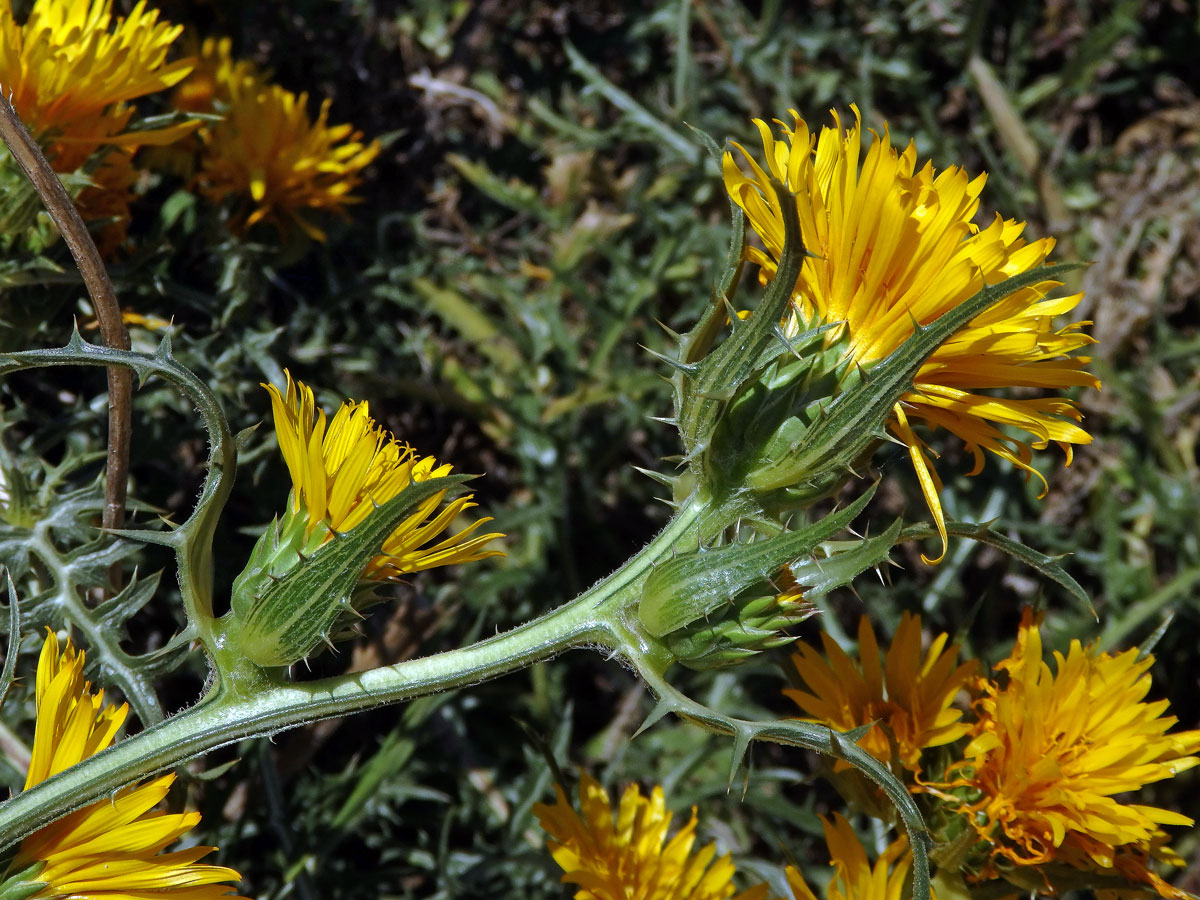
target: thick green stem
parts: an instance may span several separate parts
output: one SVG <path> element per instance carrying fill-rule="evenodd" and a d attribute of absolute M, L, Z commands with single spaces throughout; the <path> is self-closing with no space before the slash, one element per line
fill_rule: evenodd
<path fill-rule="evenodd" d="M 64 814 L 140 778 L 165 770 L 201 753 L 252 736 L 271 734 L 298 725 L 471 684 L 512 671 L 584 641 L 605 641 L 604 623 L 596 620 L 594 606 L 576 601 L 524 626 L 472 646 L 361 673 L 309 683 L 276 686 L 248 698 L 224 691 L 86 760 L 0 806 L 0 847 L 4 847 Z"/>
<path fill-rule="evenodd" d="M 717 527 L 705 501 L 693 497 L 654 540 L 609 577 L 569 603 L 525 625 L 473 645 L 365 672 L 303 684 L 270 685 L 264 678 L 261 691 L 247 694 L 219 686 L 197 705 L 111 747 L 0 805 L 0 851 L 42 826 L 133 781 L 170 768 L 205 751 L 253 736 L 270 734 L 302 724 L 477 683 L 516 670 L 584 643 L 616 648 L 620 616 L 639 599 L 644 580 L 657 563 L 698 540 L 701 526 Z"/>

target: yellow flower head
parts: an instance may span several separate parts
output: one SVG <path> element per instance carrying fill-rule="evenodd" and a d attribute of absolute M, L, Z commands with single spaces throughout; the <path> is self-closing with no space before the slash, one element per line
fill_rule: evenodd
<path fill-rule="evenodd" d="M 261 222 L 269 222 L 283 233 L 293 223 L 315 240 L 325 240 L 325 234 L 304 215 L 317 209 L 344 214 L 344 206 L 358 201 L 351 193 L 362 181 L 362 171 L 380 152 L 378 140 L 364 145 L 361 134 L 348 124 L 328 125 L 330 101 L 323 101 L 315 123 L 309 116 L 307 93 L 296 94 L 262 80 L 244 67 L 220 59 L 220 44 L 212 77 L 221 80 L 213 87 L 213 97 L 227 104 L 224 120 L 201 133 L 204 146 L 198 182 L 205 195 L 215 204 L 233 196 L 239 205 L 231 225 L 241 232 Z"/>
<path fill-rule="evenodd" d="M 1042 264 L 1055 245 L 1051 237 L 1028 243 L 1020 237 L 1025 224 L 998 217 L 984 230 L 972 224 L 986 176 L 972 178 L 955 166 L 937 175 L 929 162 L 918 170 L 916 150 L 911 143 L 902 153 L 893 147 L 887 131 L 874 137 L 860 168 L 861 124 L 855 107 L 855 125 L 845 130 L 838 116 L 815 137 L 796 112 L 792 128 L 778 121 L 779 139 L 767 123 L 756 119 L 764 150 L 765 170 L 743 146 L 734 144 L 744 170 L 730 151 L 724 157 L 725 186 L 766 248 L 748 250 L 764 281 L 773 277 L 783 246 L 783 217 L 770 180 L 777 179 L 795 196 L 806 258 L 794 289 L 795 329 L 802 323 L 844 323 L 844 328 L 830 333 L 829 342 L 845 339 L 853 362 L 865 368 L 889 355 L 913 333 L 914 324 L 927 324 L 984 288 Z M 1082 415 L 1067 398 L 1016 399 L 992 396 L 991 389 L 1027 387 L 1055 390 L 1099 383 L 1083 369 L 1089 358 L 1070 355 L 1094 341 L 1079 331 L 1082 321 L 1056 330 L 1051 322 L 1075 307 L 1083 295 L 1049 299 L 1058 282 L 1046 281 L 1015 293 L 980 315 L 941 347 L 921 367 L 913 388 L 895 406 L 889 428 L 907 445 L 924 494 L 945 544 L 946 536 L 939 498 L 940 480 L 927 461 L 925 443 L 913 432 L 912 419 L 958 434 L 974 457 L 974 475 L 982 469 L 986 449 L 1041 479 L 1031 464 L 1031 446 L 1041 449 L 1054 440 L 1071 460 L 1071 445 L 1090 442 L 1090 436 L 1076 424 Z M 1026 432 L 1030 438 L 1014 438 L 1005 428 Z"/>
<path fill-rule="evenodd" d="M 1132 649 L 1113 656 L 1073 640 L 1066 655 L 1055 652 L 1055 672 L 1044 662 L 1040 630 L 1027 607 L 1013 654 L 997 666 L 1002 678 L 986 684 L 976 706 L 978 720 L 959 768 L 962 777 L 951 784 L 976 790 L 980 799 L 962 808 L 983 836 L 993 843 L 992 855 L 1022 866 L 1058 861 L 1128 877 L 1148 855 L 1164 856 L 1162 825 L 1193 825 L 1192 819 L 1171 811 L 1119 801 L 1114 796 L 1172 776 L 1199 763 L 1200 731 L 1168 733 L 1177 718 L 1165 715 L 1168 701 L 1144 702 L 1151 685 L 1152 658 Z M 1143 863 L 1144 881 L 1154 883 Z"/>
<path fill-rule="evenodd" d="M 120 135 L 133 113 L 127 101 L 171 87 L 191 71 L 191 60 L 166 62 L 167 51 L 183 29 L 158 20 L 158 12 L 141 2 L 112 28 L 112 0 L 36 0 L 23 27 L 15 24 L 10 0 L 0 0 L 0 82 L 12 96 L 12 103 L 35 138 L 52 137 L 51 155 L 57 171 L 74 171 L 99 145 L 117 143 L 129 147 L 175 140 L 186 127 Z"/>
<path fill-rule="evenodd" d="M 576 813 L 561 786 L 556 785 L 556 804 L 535 804 L 533 811 L 551 838 L 550 853 L 564 871 L 562 881 L 580 886 L 574 900 L 725 900 L 736 894 L 732 881 L 735 868 L 728 854 L 716 860 L 716 845 L 707 845 L 692 855 L 697 819 L 694 807 L 689 822 L 667 841 L 672 814 L 666 810 L 662 789 L 656 786 L 648 799 L 635 784 L 624 791 L 614 815 L 608 794 L 601 785 L 584 772 L 579 788 L 580 812 Z M 765 883 L 738 894 L 734 900 L 761 900 L 767 895 Z"/>
<path fill-rule="evenodd" d="M 168 814 L 153 810 L 165 796 L 175 776 L 168 775 L 123 790 L 72 813 L 25 838 L 5 875 L 5 881 L 42 886 L 32 894 L 33 900 L 86 897 L 95 900 L 141 900 L 150 895 L 198 900 L 227 897 L 240 874 L 232 869 L 198 862 L 215 848 L 203 846 L 167 853 L 160 852 L 194 827 L 200 820 L 199 813 Z M 69 640 L 61 653 L 57 639 L 51 631 L 42 647 L 36 679 L 37 723 L 26 789 L 109 747 L 125 718 L 128 706 L 105 706 L 102 691 L 93 694 L 83 676 L 84 652 L 76 651 Z"/>
<path fill-rule="evenodd" d="M 876 722 L 858 744 L 884 763 L 896 758 L 908 770 L 919 774 L 922 750 L 948 744 L 968 733 L 968 726 L 960 721 L 963 712 L 950 706 L 956 695 L 971 679 L 975 670 L 974 660 L 957 665 L 958 646 L 945 647 L 949 636 L 942 632 L 922 654 L 920 617 L 905 613 L 883 660 L 871 624 L 865 615 L 860 619 L 858 634 L 860 661 L 857 665 L 827 633 L 822 632 L 824 658 L 813 648 L 801 642 L 791 660 L 808 690 L 784 690 L 812 720 L 843 732 Z M 839 761 L 839 769 L 849 765 Z"/>
<path fill-rule="evenodd" d="M 869 862 L 866 852 L 848 821 L 840 813 L 835 813 L 833 822 L 821 817 L 831 864 L 835 869 L 835 873 L 826 890 L 826 900 L 902 900 L 909 880 L 908 874 L 911 867 L 911 855 L 906 838 L 901 837 L 887 848 L 873 866 Z M 787 879 L 795 900 L 818 900 L 796 868 L 789 866 L 786 870 Z"/>
<path fill-rule="evenodd" d="M 24 25 L 15 23 L 10 0 L 0 0 L 0 82 L 27 128 L 43 144 L 54 170 L 67 173 L 82 167 L 101 147 L 109 149 L 92 178 L 94 186 L 85 189 L 78 200 L 82 216 L 89 221 L 109 220 L 98 237 L 102 251 L 111 251 L 124 241 L 134 174 L 130 155 L 140 146 L 170 144 L 196 128 L 191 122 L 150 130 L 126 131 L 134 111 L 128 101 L 175 85 L 191 71 L 191 60 L 165 61 L 169 49 L 182 28 L 158 20 L 158 12 L 139 2 L 129 14 L 112 25 L 112 0 L 36 0 Z"/>
<path fill-rule="evenodd" d="M 267 74 L 259 70 L 251 61 L 235 59 L 232 54 L 232 40 L 227 37 L 209 37 L 204 39 L 199 48 L 192 73 L 177 86 L 172 98 L 172 105 L 179 110 L 198 113 L 211 113 L 221 104 L 230 103 L 230 86 L 248 80 L 263 82 L 267 79 Z"/>
<path fill-rule="evenodd" d="M 346 401 L 327 424 L 325 413 L 317 408 L 312 390 L 287 374 L 286 394 L 269 384 L 277 440 L 293 480 L 292 513 L 305 515 L 309 536 L 321 525 L 330 530 L 325 540 L 333 540 L 333 532 L 347 532 L 365 520 L 377 506 L 389 501 L 411 483 L 449 475 L 452 465 L 439 465 L 434 457 L 423 457 L 375 424 L 366 402 Z M 503 555 L 501 550 L 484 548 L 487 543 L 504 535 L 498 533 L 472 534 L 492 518 L 481 518 L 463 530 L 430 546 L 460 513 L 475 506 L 470 494 L 456 498 L 438 511 L 446 492 L 441 492 L 421 503 L 384 541 L 380 554 L 368 565 L 362 579 L 380 581 L 431 568 Z"/>

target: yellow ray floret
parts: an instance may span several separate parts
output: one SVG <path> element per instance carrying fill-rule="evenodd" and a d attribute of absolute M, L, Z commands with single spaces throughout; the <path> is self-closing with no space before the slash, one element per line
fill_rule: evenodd
<path fill-rule="evenodd" d="M 825 892 L 825 900 L 902 900 L 906 893 L 911 865 L 911 856 L 906 839 L 902 837 L 889 845 L 873 866 L 869 862 L 866 852 L 849 823 L 841 814 L 835 812 L 833 822 L 821 817 L 831 864 L 836 871 Z M 788 866 L 786 872 L 787 880 L 795 900 L 818 900 L 796 867 Z"/>
<path fill-rule="evenodd" d="M 230 882 L 241 879 L 236 870 L 198 862 L 215 848 L 203 846 L 167 853 L 160 852 L 194 827 L 200 820 L 199 813 L 168 814 L 153 810 L 165 796 L 175 776 L 167 775 L 120 791 L 51 823 L 24 839 L 6 872 L 4 886 L 16 889 L 17 880 L 29 886 L 33 900 L 86 897 L 95 900 L 142 900 L 150 895 L 193 900 L 213 900 L 232 894 Z M 49 631 L 40 656 L 36 681 L 37 718 L 34 744 L 25 789 L 29 788 L 108 747 L 127 715 L 127 706 L 104 705 L 102 691 L 93 694 L 83 677 L 84 655 L 68 641 L 61 654 L 57 637 Z"/>
<path fill-rule="evenodd" d="M 135 174 L 130 156 L 138 147 L 170 144 L 193 130 L 197 123 L 185 122 L 157 129 L 126 130 L 135 111 L 128 101 L 172 86 L 189 74 L 191 60 L 166 61 L 167 54 L 182 28 L 159 20 L 157 11 L 139 2 L 128 15 L 113 22 L 111 0 L 36 0 L 23 26 L 15 22 L 10 0 L 0 0 L 0 82 L 27 128 L 43 146 L 55 171 L 75 172 L 104 147 L 105 156 L 91 176 L 94 185 L 85 189 L 76 201 L 85 220 L 105 222 L 97 240 L 106 256 L 124 241 Z"/>
<path fill-rule="evenodd" d="M 915 324 L 927 324 L 984 288 L 1042 264 L 1055 245 L 1051 237 L 1027 243 L 1021 236 L 1025 224 L 998 217 L 982 230 L 972 223 L 986 176 L 971 177 L 955 166 L 937 174 L 928 162 L 918 169 L 914 145 L 898 153 L 887 132 L 875 136 L 861 164 L 861 128 L 856 107 L 854 126 L 844 130 L 839 116 L 816 137 L 794 110 L 792 126 L 776 121 L 780 137 L 764 121 L 756 120 L 763 147 L 763 164 L 738 143 L 724 158 L 725 185 L 764 246 L 747 251 L 765 281 L 774 275 L 783 246 L 783 216 L 771 180 L 779 180 L 795 198 L 806 258 L 795 287 L 793 329 L 804 323 L 844 323 L 844 329 L 829 333 L 829 342 L 846 339 L 850 358 L 864 369 L 888 356 L 912 334 Z M 1083 368 L 1089 358 L 1071 355 L 1094 341 L 1080 331 L 1083 321 L 1056 329 L 1052 321 L 1075 307 L 1083 295 L 1050 298 L 1057 282 L 1045 281 L 1014 293 L 974 319 L 929 358 L 916 376 L 914 387 L 896 404 L 890 428 L 906 445 L 945 547 L 946 534 L 939 496 L 941 484 L 911 423 L 915 420 L 953 432 L 965 442 L 979 473 L 987 450 L 1041 479 L 1031 464 L 1031 449 L 1058 443 L 1070 463 L 1071 445 L 1090 442 L 1077 407 L 1069 399 L 1017 399 L 990 395 L 989 390 L 1026 387 L 1060 391 L 1075 386 L 1099 386 Z"/>
<path fill-rule="evenodd" d="M 883 660 L 872 626 L 865 615 L 860 619 L 858 634 L 860 661 L 856 664 L 827 633 L 822 633 L 824 656 L 803 642 L 791 659 L 806 689 L 788 689 L 783 691 L 813 720 L 843 732 L 877 722 L 859 741 L 860 746 L 885 763 L 895 758 L 908 770 L 919 774 L 923 749 L 947 745 L 968 733 L 969 726 L 960 721 L 964 712 L 951 706 L 957 694 L 974 676 L 975 661 L 956 665 L 958 646 L 947 647 L 948 634 L 939 634 L 923 653 L 920 618 L 905 613 Z M 849 764 L 838 762 L 840 769 Z"/>
<path fill-rule="evenodd" d="M 285 232 L 293 223 L 315 240 L 325 240 L 324 233 L 305 214 L 321 210 L 344 214 L 344 207 L 358 201 L 352 192 L 362 181 L 362 170 L 374 160 L 381 149 L 378 141 L 363 144 L 362 135 L 349 124 L 329 125 L 330 100 L 323 101 L 315 121 L 309 116 L 307 93 L 295 94 L 265 80 L 252 70 L 221 57 L 228 54 L 228 45 L 215 45 L 210 63 L 213 99 L 223 107 L 224 119 L 201 133 L 203 148 L 198 182 L 202 191 L 216 204 L 233 197 L 237 206 L 230 226 L 241 232 L 263 221 Z"/>
<path fill-rule="evenodd" d="M 293 481 L 291 512 L 306 516 L 308 535 L 323 525 L 332 532 L 347 532 L 365 520 L 375 508 L 396 496 L 409 484 L 450 474 L 451 464 L 438 464 L 434 457 L 423 457 L 376 425 L 365 402 L 345 401 L 328 423 L 324 411 L 317 408 L 312 390 L 287 374 L 286 394 L 269 384 L 277 440 Z M 440 566 L 462 563 L 504 554 L 484 545 L 504 535 L 497 533 L 473 534 L 492 518 L 482 518 L 451 536 L 430 544 L 449 528 L 460 513 L 475 506 L 470 494 L 452 500 L 438 511 L 446 492 L 441 492 L 424 501 L 384 540 L 380 554 L 371 561 L 362 577 L 366 580 L 383 580 Z"/>
<path fill-rule="evenodd" d="M 133 115 L 127 101 L 171 87 L 191 71 L 191 60 L 166 61 L 167 51 L 181 32 L 181 27 L 158 21 L 158 11 L 140 2 L 113 26 L 111 0 L 36 0 L 23 26 L 15 24 L 10 0 L 0 0 L 0 81 L 11 94 L 13 105 L 36 138 L 51 137 L 51 155 L 58 171 L 77 169 L 100 144 L 119 142 L 129 147 L 177 139 L 180 129 L 142 131 L 118 137 Z"/>
<path fill-rule="evenodd" d="M 252 61 L 234 58 L 232 51 L 232 40 L 227 37 L 207 37 L 201 43 L 195 55 L 195 63 L 192 73 L 175 88 L 172 98 L 172 105 L 179 110 L 198 113 L 213 113 L 220 105 L 229 104 L 231 86 L 249 80 L 265 83 L 269 77 L 269 73 L 260 70 Z"/>
<path fill-rule="evenodd" d="M 726 900 L 736 895 L 732 879 L 736 870 L 728 854 L 716 859 L 716 845 L 709 844 L 692 855 L 698 821 L 694 807 L 689 822 L 668 840 L 672 814 L 666 810 L 662 787 L 656 787 L 647 799 L 636 785 L 628 786 L 614 812 L 606 790 L 584 772 L 579 788 L 580 812 L 576 812 L 561 786 L 556 785 L 556 804 L 536 804 L 532 809 L 551 839 L 549 846 L 552 856 L 564 872 L 562 881 L 580 886 L 574 900 Z M 737 894 L 735 900 L 762 900 L 767 896 L 765 883 Z"/>
<path fill-rule="evenodd" d="M 1073 640 L 1066 654 L 1054 653 L 1055 672 L 1044 662 L 1040 630 L 1027 608 L 1012 655 L 997 666 L 1002 679 L 987 683 L 976 705 L 978 718 L 955 787 L 970 787 L 980 798 L 962 809 L 992 845 L 994 856 L 1022 866 L 1060 862 L 1149 882 L 1165 896 L 1177 895 L 1144 867 L 1147 856 L 1165 856 L 1163 825 L 1193 825 L 1191 818 L 1168 810 L 1118 800 L 1116 796 L 1168 778 L 1200 763 L 1200 731 L 1169 733 L 1177 718 L 1166 715 L 1167 701 L 1146 702 L 1153 658 L 1134 649 L 1112 655 Z"/>

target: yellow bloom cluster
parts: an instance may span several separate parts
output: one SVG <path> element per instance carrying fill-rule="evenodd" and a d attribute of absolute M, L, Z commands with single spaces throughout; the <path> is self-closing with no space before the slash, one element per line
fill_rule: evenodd
<path fill-rule="evenodd" d="M 367 402 L 344 402 L 330 421 L 317 406 L 311 389 L 287 375 L 286 392 L 266 385 L 271 397 L 276 436 L 293 481 L 292 510 L 306 517 L 308 535 L 324 523 L 332 533 L 349 531 L 368 517 L 375 507 L 397 496 L 408 484 L 446 475 L 453 469 L 448 463 L 439 465 L 434 457 L 424 457 L 374 424 Z M 488 516 L 431 546 L 426 545 L 449 527 L 460 513 L 475 506 L 470 494 L 454 499 L 438 512 L 445 495 L 443 491 L 424 501 L 384 541 L 380 555 L 371 562 L 362 577 L 367 580 L 384 580 L 435 567 L 461 563 L 503 554 L 500 550 L 484 547 L 502 534 L 496 533 L 473 534 L 479 527 L 493 520 Z"/>
<path fill-rule="evenodd" d="M 114 20 L 111 0 L 36 0 L 24 24 L 16 24 L 10 0 L 0 0 L 0 79 L 23 121 L 44 147 L 56 171 L 72 172 L 86 165 L 92 184 L 77 200 L 85 219 L 106 224 L 98 239 L 105 251 L 112 251 L 124 240 L 133 186 L 139 177 L 132 158 L 138 147 L 157 147 L 148 164 L 181 174 L 194 174 L 198 189 L 213 203 L 234 202 L 229 225 L 239 233 L 263 221 L 284 232 L 293 224 L 318 241 L 325 235 L 308 215 L 323 210 L 343 214 L 362 178 L 362 171 L 381 151 L 378 141 L 365 143 L 351 125 L 329 125 L 329 100 L 322 104 L 315 120 L 308 113 L 308 94 L 285 91 L 251 63 L 233 58 L 229 39 L 208 38 L 196 56 L 168 62 L 166 57 L 183 29 L 159 19 L 159 12 L 140 0 L 128 15 Z M 174 87 L 174 107 L 182 113 L 215 113 L 224 117 L 213 125 L 188 120 L 158 129 L 130 129 L 134 112 L 131 100 Z M 199 140 L 183 140 L 195 131 Z"/>
<path fill-rule="evenodd" d="M 1200 764 L 1200 731 L 1170 732 L 1178 719 L 1167 714 L 1167 701 L 1147 702 L 1153 658 L 1131 650 L 1113 655 L 1073 640 L 1066 655 L 1055 653 L 1056 672 L 1044 660 L 1040 633 L 1032 612 L 1026 608 L 1012 655 L 997 665 L 993 679 L 976 678 L 974 660 L 955 666 L 956 648 L 945 649 L 947 635 L 939 634 L 922 654 L 920 619 L 906 614 L 881 665 L 876 635 L 864 616 L 858 631 L 860 660 L 857 664 L 826 634 L 822 634 L 824 657 L 804 644 L 792 659 L 807 690 L 784 689 L 813 720 L 842 732 L 876 723 L 858 742 L 881 761 L 897 762 L 914 775 L 913 790 L 941 798 L 947 812 L 962 816 L 987 849 L 978 878 L 998 877 L 997 860 L 1012 868 L 1061 864 L 1147 886 L 1167 898 L 1186 899 L 1149 867 L 1152 858 L 1178 865 L 1182 861 L 1170 850 L 1164 825 L 1193 825 L 1191 817 L 1117 798 Z M 945 782 L 922 781 L 921 752 L 961 740 L 967 745 L 952 755 Z M 970 718 L 950 705 L 962 689 L 975 697 Z"/>
<path fill-rule="evenodd" d="M 556 785 L 557 802 L 553 805 L 537 804 L 532 809 L 551 838 L 550 852 L 564 872 L 562 881 L 579 885 L 574 900 L 726 900 L 764 900 L 768 889 L 765 883 L 736 894 L 732 881 L 735 868 L 728 854 L 717 859 L 715 845 L 710 844 L 692 854 L 698 820 L 694 808 L 689 822 L 667 841 L 672 814 L 666 810 L 662 787 L 655 787 L 649 798 L 644 796 L 637 785 L 630 785 L 622 794 L 615 816 L 607 791 L 585 772 L 579 786 L 580 812 L 576 812 L 561 786 Z"/>
<path fill-rule="evenodd" d="M 358 201 L 351 192 L 362 182 L 362 171 L 380 152 L 379 142 L 363 143 L 361 134 L 348 124 L 329 125 L 330 101 L 323 101 L 315 121 L 309 116 L 307 93 L 295 94 L 273 83 L 249 62 L 233 60 L 230 40 L 209 38 L 202 45 L 195 74 L 176 90 L 176 107 L 192 112 L 218 112 L 223 120 L 200 131 L 202 145 L 197 182 L 201 191 L 214 203 L 235 202 L 230 226 L 239 233 L 265 221 L 284 233 L 293 224 L 314 240 L 325 240 L 325 234 L 308 216 L 317 210 L 344 213 L 344 206 Z"/>
<path fill-rule="evenodd" d="M 584 772 L 579 789 L 580 809 L 578 813 L 557 784 L 555 805 L 537 804 L 532 809 L 551 838 L 549 850 L 564 872 L 562 881 L 579 885 L 576 900 L 766 900 L 769 886 L 761 883 L 735 895 L 735 867 L 727 854 L 714 861 L 717 849 L 711 843 L 692 855 L 698 821 L 694 807 L 688 823 L 667 840 L 672 814 L 666 810 L 662 788 L 656 786 L 647 798 L 636 784 L 626 788 L 615 811 L 604 788 Z M 890 845 L 873 866 L 847 819 L 836 813 L 832 822 L 822 817 L 834 877 L 826 892 L 826 900 L 902 900 L 912 859 L 904 837 Z M 788 866 L 785 875 L 794 900 L 818 900 L 796 867 Z"/>
<path fill-rule="evenodd" d="M 101 241 L 110 250 L 122 241 L 129 214 L 130 189 L 136 178 L 131 155 L 140 146 L 170 144 L 196 127 L 191 122 L 160 129 L 127 130 L 134 112 L 129 101 L 174 86 L 188 75 L 193 65 L 189 58 L 167 63 L 167 53 L 183 29 L 159 20 L 158 12 L 139 1 L 128 15 L 113 22 L 111 0 L 36 0 L 23 26 L 16 23 L 10 0 L 0 0 L 0 81 L 29 131 L 43 145 L 56 172 L 71 172 L 85 165 L 99 149 L 108 148 L 105 156 L 90 176 L 95 186 L 85 190 L 77 200 L 86 220 L 111 220 Z"/>
<path fill-rule="evenodd" d="M 794 314 L 786 325 L 793 333 L 803 324 L 843 323 L 828 335 L 829 343 L 848 338 L 848 355 L 863 369 L 888 356 L 914 332 L 983 289 L 1045 262 L 1055 243 L 1050 237 L 1028 243 L 1021 237 L 1025 223 L 997 218 L 983 230 L 972 224 L 986 176 L 971 178 L 957 166 L 936 174 L 930 162 L 918 169 L 914 145 L 898 153 L 887 132 L 875 136 L 861 164 L 861 123 L 854 107 L 855 125 L 846 129 L 838 116 L 816 136 L 794 110 L 792 126 L 776 121 L 780 136 L 758 119 L 765 168 L 740 144 L 724 156 L 725 187 L 764 246 L 747 250 L 765 282 L 773 276 L 783 248 L 783 216 L 771 179 L 781 182 L 795 199 L 806 257 L 794 290 Z M 1083 295 L 1049 298 L 1058 282 L 1046 281 L 1018 291 L 983 313 L 933 353 L 918 373 L 913 388 L 895 406 L 889 428 L 908 448 L 921 488 L 946 546 L 939 477 L 927 460 L 927 447 L 911 427 L 914 419 L 960 436 L 974 457 L 974 475 L 983 469 L 985 449 L 1041 479 L 1031 464 L 1031 450 L 1056 442 L 1071 460 L 1071 445 L 1090 442 L 1090 436 L 1076 424 L 1082 416 L 1073 402 L 1065 397 L 1018 399 L 991 396 L 993 388 L 1030 387 L 1059 391 L 1074 386 L 1099 386 L 1083 368 L 1089 358 L 1070 355 L 1092 343 L 1077 323 L 1056 329 L 1051 322 L 1075 307 Z M 1030 439 L 1012 437 L 1006 427 L 1026 432 Z"/>
<path fill-rule="evenodd" d="M 1168 733 L 1178 719 L 1166 715 L 1167 701 L 1146 702 L 1153 658 L 1134 649 L 1113 655 L 1073 640 L 1066 655 L 1054 653 L 1056 672 L 1043 659 L 1041 634 L 1030 610 L 1026 609 L 1013 653 L 996 666 L 1003 678 L 985 683 L 976 705 L 977 719 L 954 786 L 971 788 L 980 798 L 962 808 L 983 837 L 992 842 L 994 856 L 1022 866 L 1056 861 L 1142 881 L 1170 898 L 1179 894 L 1145 866 L 1150 855 L 1170 860 L 1162 825 L 1193 825 L 1193 819 L 1168 810 L 1121 801 L 1116 796 L 1171 777 L 1200 763 L 1200 730 Z"/>
<path fill-rule="evenodd" d="M 169 814 L 154 810 L 167 793 L 175 775 L 167 775 L 122 790 L 59 819 L 24 839 L 0 883 L 0 890 L 13 891 L 12 896 L 31 896 L 33 900 L 88 897 L 97 900 L 141 900 L 149 895 L 195 900 L 213 900 L 231 895 L 230 882 L 241 878 L 233 869 L 198 862 L 216 848 L 203 846 L 167 853 L 160 852 L 200 823 L 199 812 Z M 83 676 L 85 655 L 68 642 L 61 651 L 55 634 L 48 632 L 39 660 L 35 689 L 37 712 L 35 738 L 25 788 L 29 788 L 109 747 L 126 717 L 128 706 L 114 707 L 103 703 L 103 690 L 93 694 Z"/>
<path fill-rule="evenodd" d="M 952 743 L 967 734 L 970 727 L 960 721 L 964 712 L 951 706 L 957 694 L 972 680 L 977 666 L 973 660 L 956 665 L 958 646 L 946 647 L 948 634 L 940 633 L 922 655 L 921 618 L 905 613 L 885 657 L 881 656 L 873 628 L 865 615 L 859 620 L 858 637 L 860 662 L 858 666 L 826 632 L 821 634 L 825 657 L 803 642 L 791 659 L 807 690 L 787 689 L 783 692 L 814 720 L 843 732 L 875 723 L 858 743 L 883 763 L 896 759 L 908 771 L 920 773 L 922 750 Z M 838 761 L 838 769 L 849 767 L 846 762 Z"/>

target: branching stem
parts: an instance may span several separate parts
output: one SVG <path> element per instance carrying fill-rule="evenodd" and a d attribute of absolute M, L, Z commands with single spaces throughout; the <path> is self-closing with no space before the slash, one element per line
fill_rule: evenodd
<path fill-rule="evenodd" d="M 572 601 L 527 624 L 475 644 L 378 669 L 307 683 L 282 683 L 278 672 L 264 670 L 253 690 L 247 690 L 248 680 L 236 685 L 217 684 L 212 692 L 195 706 L 141 732 L 31 788 L 0 806 L 0 851 L 35 830 L 138 779 L 166 770 L 202 753 L 253 736 L 268 735 L 298 725 L 474 684 L 526 667 L 572 647 L 591 645 L 616 649 L 619 631 L 613 622 L 640 597 L 642 585 L 655 564 L 698 539 L 700 523 L 710 511 L 703 501 L 688 502 L 656 538 L 614 573 Z"/>

